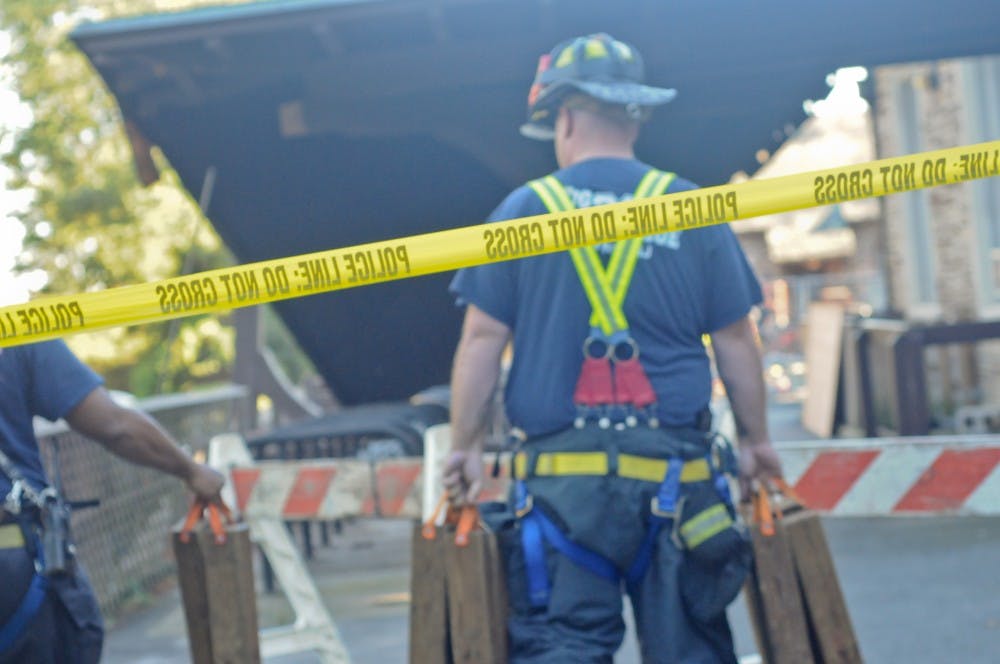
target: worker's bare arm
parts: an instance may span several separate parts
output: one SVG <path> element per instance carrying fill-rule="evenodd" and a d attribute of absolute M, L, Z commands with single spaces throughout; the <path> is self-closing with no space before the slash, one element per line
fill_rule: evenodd
<path fill-rule="evenodd" d="M 153 420 L 141 412 L 121 406 L 113 401 L 107 391 L 100 386 L 82 400 L 67 416 L 66 420 L 73 429 L 93 439 L 115 454 L 137 464 L 158 469 L 184 480 L 195 494 L 206 499 L 216 498 L 224 482 L 222 475 L 205 465 L 196 463 L 186 452 L 176 445 L 167 433 Z"/>
<path fill-rule="evenodd" d="M 780 462 L 771 442 L 768 431 L 766 415 L 766 391 L 763 379 L 762 363 L 752 323 L 747 316 L 711 334 L 711 339 L 719 374 L 725 386 L 736 423 L 740 446 L 740 463 L 741 485 L 745 496 L 749 495 L 750 483 L 753 479 L 767 479 L 781 474 Z"/>
<path fill-rule="evenodd" d="M 453 498 L 473 500 L 481 487 L 482 467 L 481 455 L 489 418 L 490 406 L 499 378 L 502 353 L 510 338 L 510 328 L 473 305 L 468 305 L 462 333 L 454 361 L 451 386 L 452 453 L 445 467 L 445 484 Z"/>

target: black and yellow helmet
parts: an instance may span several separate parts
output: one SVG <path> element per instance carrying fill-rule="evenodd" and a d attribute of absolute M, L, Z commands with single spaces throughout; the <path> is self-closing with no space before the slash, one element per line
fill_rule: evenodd
<path fill-rule="evenodd" d="M 520 128 L 523 136 L 540 140 L 552 140 L 555 120 L 560 105 L 568 93 L 575 90 L 606 103 L 637 109 L 665 104 L 676 96 L 676 90 L 644 85 L 644 65 L 640 54 L 635 48 L 604 33 L 599 33 L 568 40 L 559 44 L 549 53 L 540 58 L 537 73 L 528 98 L 528 121 Z"/>

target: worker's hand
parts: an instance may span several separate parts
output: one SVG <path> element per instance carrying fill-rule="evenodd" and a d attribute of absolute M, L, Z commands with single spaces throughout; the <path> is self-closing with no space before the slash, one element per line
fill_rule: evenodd
<path fill-rule="evenodd" d="M 199 498 L 210 502 L 217 500 L 225 482 L 224 476 L 212 468 L 206 465 L 192 462 L 192 464 L 186 482 L 191 491 Z"/>
<path fill-rule="evenodd" d="M 742 501 L 747 502 L 751 499 L 754 481 L 766 483 L 770 479 L 782 476 L 781 462 L 775 449 L 770 441 L 762 441 L 754 443 L 748 443 L 741 441 L 739 448 L 739 481 Z"/>
<path fill-rule="evenodd" d="M 483 471 L 482 453 L 477 450 L 452 450 L 446 462 L 443 474 L 443 482 L 451 505 L 458 506 L 474 503 L 482 487 Z"/>

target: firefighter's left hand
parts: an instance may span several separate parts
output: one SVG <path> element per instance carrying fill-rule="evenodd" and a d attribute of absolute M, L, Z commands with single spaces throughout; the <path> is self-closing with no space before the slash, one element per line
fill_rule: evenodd
<path fill-rule="evenodd" d="M 475 502 L 482 487 L 483 475 L 483 464 L 481 451 L 475 450 L 453 450 L 446 461 L 443 473 L 443 481 L 450 503 L 456 507 Z"/>

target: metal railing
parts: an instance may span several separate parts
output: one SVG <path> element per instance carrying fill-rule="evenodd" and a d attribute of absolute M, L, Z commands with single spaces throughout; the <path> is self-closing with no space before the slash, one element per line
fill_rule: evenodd
<path fill-rule="evenodd" d="M 1000 320 L 923 325 L 890 319 L 865 319 L 857 322 L 849 322 L 847 330 L 857 366 L 856 376 L 849 387 L 859 392 L 859 427 L 869 436 L 891 433 L 903 436 L 926 435 L 934 428 L 935 413 L 930 394 L 933 382 L 942 383 L 949 381 L 948 375 L 938 375 L 936 381 L 929 380 L 927 354 L 930 348 L 950 346 L 972 346 L 1000 338 Z"/>

